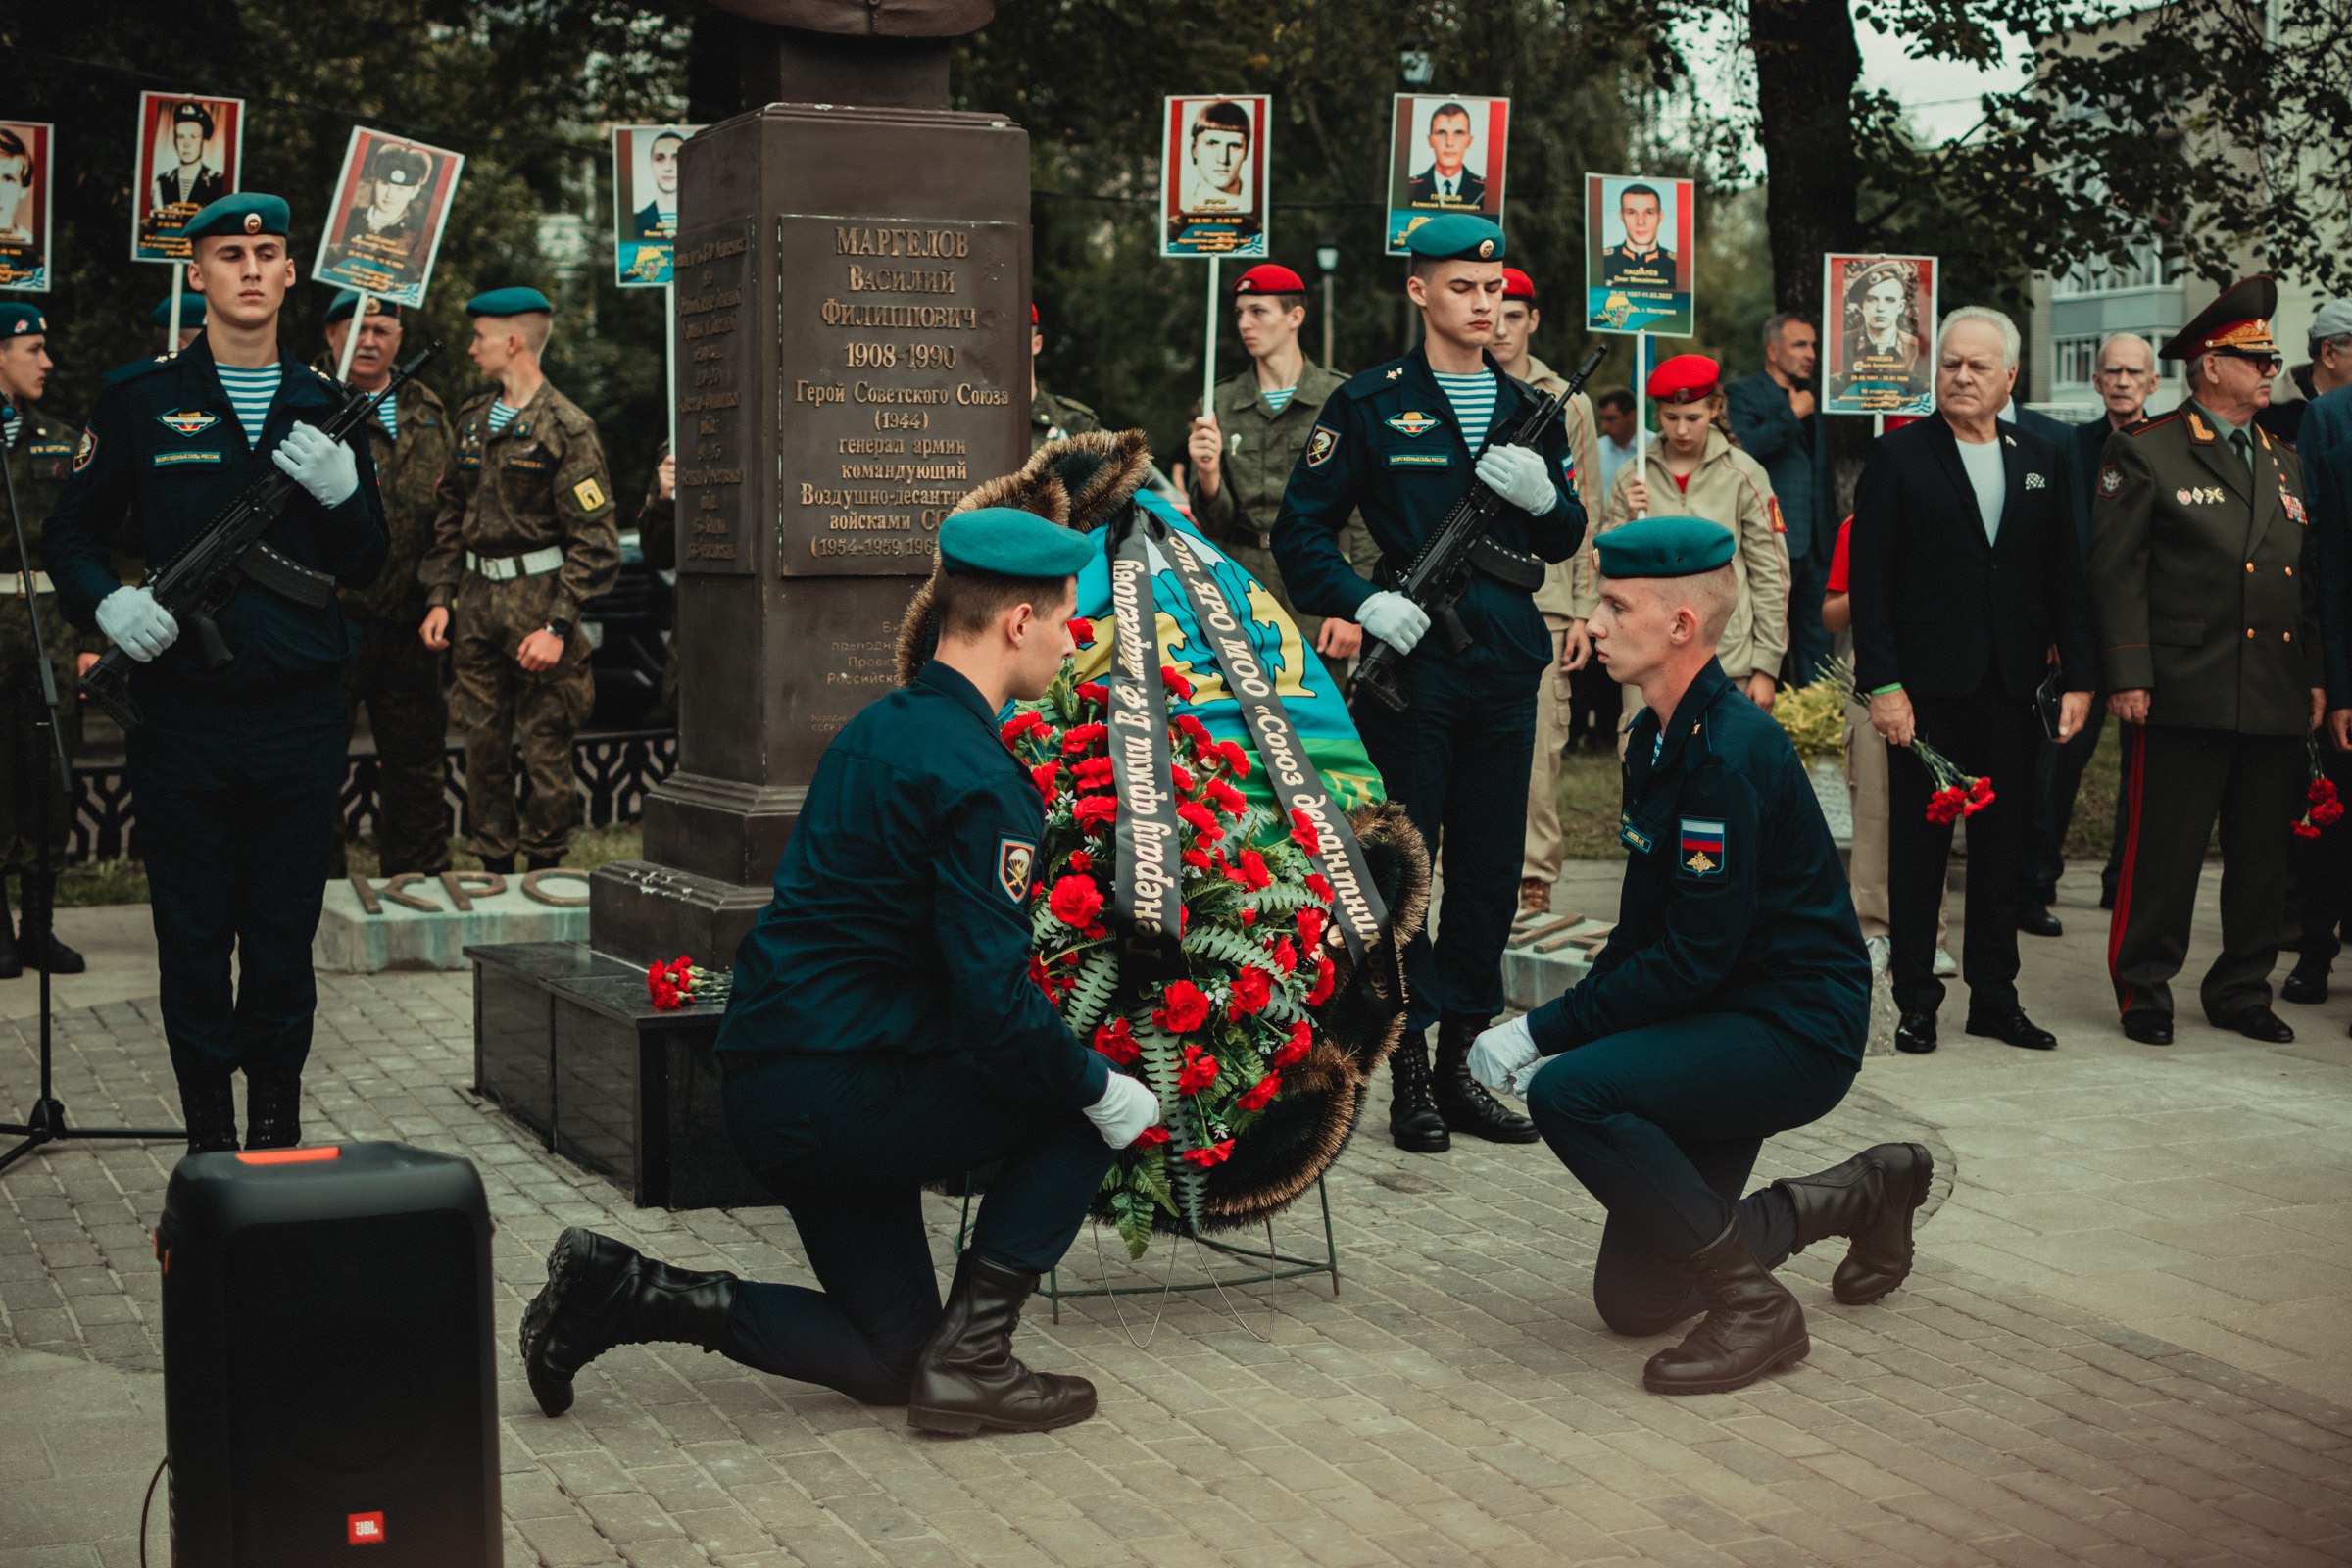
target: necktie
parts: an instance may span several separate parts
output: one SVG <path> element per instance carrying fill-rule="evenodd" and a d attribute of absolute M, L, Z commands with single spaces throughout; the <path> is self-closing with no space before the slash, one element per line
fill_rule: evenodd
<path fill-rule="evenodd" d="M 2233 430 L 2230 437 L 2230 444 L 2240 460 L 2250 478 L 2253 471 L 2252 447 L 2251 438 L 2246 430 Z"/>

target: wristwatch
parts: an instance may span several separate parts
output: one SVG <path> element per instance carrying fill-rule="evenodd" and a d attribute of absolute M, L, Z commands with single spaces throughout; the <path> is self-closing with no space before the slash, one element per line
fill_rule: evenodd
<path fill-rule="evenodd" d="M 550 620 L 543 629 L 563 641 L 567 642 L 573 628 L 571 620 L 559 618 Z"/>

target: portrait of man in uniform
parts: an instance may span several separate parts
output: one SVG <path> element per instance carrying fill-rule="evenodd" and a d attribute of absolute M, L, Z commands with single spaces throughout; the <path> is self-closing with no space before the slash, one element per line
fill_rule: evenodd
<path fill-rule="evenodd" d="M 244 106 L 242 100 L 193 97 L 149 91 L 139 98 L 137 188 L 143 195 L 137 206 L 133 242 L 134 261 L 184 261 L 187 253 L 179 232 L 199 210 L 238 189 Z"/>
<path fill-rule="evenodd" d="M 1665 202 L 1656 186 L 1645 183 L 1629 183 L 1619 192 L 1617 210 L 1620 238 L 1603 253 L 1602 277 L 1608 285 L 1671 291 L 1676 285 L 1676 256 L 1660 243 L 1659 234 L 1665 216 Z"/>
<path fill-rule="evenodd" d="M 1162 254 L 1168 256 L 1213 255 L 1253 257 L 1265 255 L 1263 189 L 1268 100 L 1261 96 L 1215 98 L 1168 98 L 1165 107 L 1161 201 L 1165 224 Z"/>
<path fill-rule="evenodd" d="M 1408 237 L 1417 228 L 1446 214 L 1462 214 L 1502 220 L 1510 100 L 1499 97 L 1399 93 L 1393 98 L 1388 194 L 1388 254 L 1408 255 Z"/>
<path fill-rule="evenodd" d="M 1207 103 L 1197 114 L 1188 133 L 1187 162 L 1180 209 L 1186 214 L 1246 212 L 1251 207 L 1250 158 L 1253 127 L 1249 110 L 1227 99 Z"/>
<path fill-rule="evenodd" d="M 1695 214 L 1694 182 L 1690 179 L 1631 174 L 1586 174 L 1586 272 L 1589 329 L 1686 335 L 1692 331 L 1694 318 L 1692 239 Z"/>
<path fill-rule="evenodd" d="M 24 131 L 31 128 L 0 124 L 0 244 L 30 245 L 34 239 L 39 208 L 34 189 L 35 159 Z"/>
<path fill-rule="evenodd" d="M 704 127 L 691 124 L 613 125 L 612 130 L 612 173 L 614 189 L 616 283 L 621 287 L 654 287 L 671 282 L 673 247 L 680 220 L 678 204 L 684 143 Z"/>
<path fill-rule="evenodd" d="M 337 184 L 336 215 L 322 240 L 314 279 L 387 298 L 405 307 L 420 305 L 463 160 L 459 154 L 364 129 L 355 129 Z"/>
<path fill-rule="evenodd" d="M 1926 349 L 1927 327 L 1936 318 L 1932 287 L 1933 259 L 1876 256 L 1829 257 L 1824 298 L 1834 301 L 1824 358 L 1829 413 L 1922 415 L 1932 411 L 1934 369 Z"/>
<path fill-rule="evenodd" d="M 0 288 L 41 292 L 48 290 L 47 252 L 49 237 L 48 157 L 54 128 L 49 123 L 0 122 Z"/>
<path fill-rule="evenodd" d="M 1407 206 L 1420 209 L 1482 211 L 1487 187 L 1482 172 L 1471 165 L 1471 155 L 1479 139 L 1475 131 L 1471 110 L 1460 101 L 1446 101 L 1431 111 L 1425 138 L 1431 162 L 1414 173 L 1406 191 Z"/>
<path fill-rule="evenodd" d="M 656 133 L 645 156 L 653 195 L 632 215 L 636 237 L 641 240 L 673 239 L 677 224 L 677 197 L 679 177 L 679 154 L 686 136 L 680 131 L 668 129 Z"/>

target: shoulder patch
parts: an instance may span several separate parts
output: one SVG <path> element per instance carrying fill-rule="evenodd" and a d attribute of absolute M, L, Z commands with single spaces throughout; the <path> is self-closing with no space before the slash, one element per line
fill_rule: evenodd
<path fill-rule="evenodd" d="M 2123 483 L 2123 475 L 2119 466 L 2112 464 L 2107 464 L 2102 466 L 2098 481 L 2100 494 L 2110 496 L 2119 493 Z"/>
<path fill-rule="evenodd" d="M 1695 876 L 1719 875 L 1725 862 L 1727 849 L 1724 825 L 1722 821 L 1685 817 L 1681 821 L 1681 864 Z"/>
<path fill-rule="evenodd" d="M 2177 411 L 2157 417 L 2143 419 L 2126 427 L 2122 433 L 2135 437 L 2141 436 L 2179 421 L 2182 416 Z"/>
<path fill-rule="evenodd" d="M 1016 906 L 1025 902 L 1034 861 L 1035 842 L 1008 837 L 999 839 L 996 873 L 1002 889 Z"/>
<path fill-rule="evenodd" d="M 1312 430 L 1308 444 L 1303 455 L 1306 466 L 1310 467 L 1318 467 L 1324 465 L 1336 451 L 1340 441 L 1340 433 L 1318 423 Z"/>
<path fill-rule="evenodd" d="M 601 509 L 609 503 L 596 477 L 592 476 L 581 480 L 572 487 L 572 495 L 584 511 L 593 512 Z"/>
<path fill-rule="evenodd" d="M 99 445 L 99 439 L 94 429 L 86 426 L 81 435 L 72 463 L 73 471 L 79 474 L 94 461 Z"/>

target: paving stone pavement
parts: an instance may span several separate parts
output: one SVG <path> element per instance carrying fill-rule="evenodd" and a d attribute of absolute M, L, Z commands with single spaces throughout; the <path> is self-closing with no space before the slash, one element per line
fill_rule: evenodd
<path fill-rule="evenodd" d="M 586 1372 L 571 1415 L 540 1416 L 510 1348 L 550 1242 L 565 1224 L 594 1224 L 683 1265 L 807 1279 L 783 1211 L 643 1212 L 470 1098 L 470 983 L 465 975 L 325 976 L 306 1118 L 313 1137 L 398 1138 L 474 1159 L 494 1206 L 507 1562 L 557 1565 L 1277 1563 L 2086 1564 L 2352 1562 L 2352 1412 L 2343 1277 L 2352 1267 L 2352 1054 L 2342 1003 L 2296 1012 L 2306 1043 L 2274 1050 L 2187 1027 L 2169 1054 L 2124 1046 L 2094 978 L 2103 927 L 2066 907 L 2070 935 L 2028 951 L 2027 1001 L 2065 1040 L 2045 1057 L 1958 1035 L 1933 1057 L 1876 1059 L 1831 1118 L 1768 1146 L 1761 1174 L 1796 1174 L 1883 1137 L 1929 1142 L 1940 1168 L 1918 1273 L 1884 1304 L 1846 1309 L 1828 1297 L 1833 1250 L 1788 1265 L 1814 1339 L 1803 1366 L 1735 1395 L 1664 1400 L 1640 1390 L 1641 1361 L 1667 1340 L 1623 1341 L 1603 1331 L 1587 1294 L 1600 1212 L 1542 1149 L 1467 1146 L 1435 1159 L 1388 1148 L 1381 1101 L 1328 1181 L 1344 1274 L 1189 1296 L 1066 1300 L 1057 1326 L 1040 1301 L 1020 1337 L 1026 1357 L 1099 1382 L 1102 1415 L 1059 1434 L 956 1440 L 911 1435 L 900 1417 L 683 1349 L 623 1348 Z M 140 1496 L 162 1451 L 158 1280 L 148 1239 L 175 1149 L 85 1144 L 42 1152 L 0 1175 L 0 1568 L 135 1564 Z M 60 1092 L 82 1123 L 174 1115 L 152 1000 L 71 1007 L 58 1017 Z M 1111 1245 L 1109 1274 L 1128 1284 L 1208 1272 L 1190 1250 L 1156 1250 L 1131 1271 Z M 29 1051 L 0 1033 L 0 1101 L 20 1104 L 30 1082 Z M 1595 866 L 1562 889 L 1561 902 L 1605 912 L 1614 877 Z M 1309 1206 L 1277 1229 L 1291 1251 L 1318 1240 Z M 928 1207 L 944 1265 L 956 1210 L 943 1199 Z M 1104 1277 L 1084 1235 L 1064 1283 Z"/>

